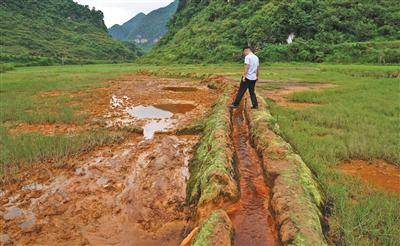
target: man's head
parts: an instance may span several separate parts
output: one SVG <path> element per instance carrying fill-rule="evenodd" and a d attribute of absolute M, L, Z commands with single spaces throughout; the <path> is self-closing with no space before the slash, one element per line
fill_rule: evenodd
<path fill-rule="evenodd" d="M 251 48 L 249 46 L 245 46 L 243 49 L 243 53 L 245 57 L 246 56 L 252 52 Z"/>

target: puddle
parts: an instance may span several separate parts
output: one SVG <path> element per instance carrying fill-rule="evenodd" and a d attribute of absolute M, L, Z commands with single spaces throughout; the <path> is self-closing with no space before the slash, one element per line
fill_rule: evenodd
<path fill-rule="evenodd" d="M 172 127 L 172 121 L 171 119 L 174 114 L 183 114 L 192 110 L 196 107 L 192 104 L 158 104 L 153 106 L 145 106 L 141 105 L 135 107 L 127 108 L 126 111 L 129 115 L 139 120 L 144 120 L 146 121 L 143 127 L 144 138 L 148 140 L 153 139 L 156 132 L 161 132 L 166 130 Z"/>
<path fill-rule="evenodd" d="M 150 122 L 145 124 L 143 128 L 143 132 L 144 138 L 148 140 L 153 139 L 156 132 L 160 132 L 167 129 L 171 127 L 172 125 L 171 121 L 167 120 L 161 120 L 156 122 L 154 121 Z"/>
<path fill-rule="evenodd" d="M 400 196 L 400 168 L 394 165 L 388 163 L 382 160 L 378 160 L 371 163 L 366 161 L 360 160 L 353 160 L 342 163 L 339 167 L 340 170 L 346 174 L 358 177 L 362 180 L 386 191 L 397 193 Z"/>
<path fill-rule="evenodd" d="M 191 104 L 158 104 L 154 106 L 160 109 L 168 111 L 173 113 L 177 113 L 183 114 L 188 112 L 194 109 L 195 107 L 195 105 Z"/>
<path fill-rule="evenodd" d="M 173 117 L 173 113 L 169 111 L 157 107 L 151 106 L 144 106 L 140 105 L 140 106 L 133 107 L 126 109 L 127 113 L 133 117 L 137 118 L 138 119 L 165 119 Z"/>
<path fill-rule="evenodd" d="M 164 87 L 163 90 L 166 90 L 176 92 L 193 92 L 199 90 L 195 87 Z"/>
<path fill-rule="evenodd" d="M 142 120 L 147 120 L 143 127 L 143 132 L 144 138 L 148 140 L 153 139 L 156 132 L 160 132 L 165 130 L 171 127 L 172 125 L 171 119 L 173 115 L 173 113 L 169 111 L 158 108 L 154 106 L 143 106 L 142 105 L 126 109 L 129 115 L 137 119 Z"/>

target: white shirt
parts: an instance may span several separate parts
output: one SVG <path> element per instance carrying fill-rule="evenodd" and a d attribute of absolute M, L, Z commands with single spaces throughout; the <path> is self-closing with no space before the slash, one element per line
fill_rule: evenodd
<path fill-rule="evenodd" d="M 257 70 L 259 66 L 259 59 L 255 54 L 251 53 L 245 57 L 245 59 L 244 63 L 250 66 L 249 67 L 246 77 L 246 78 L 250 80 L 257 80 Z"/>

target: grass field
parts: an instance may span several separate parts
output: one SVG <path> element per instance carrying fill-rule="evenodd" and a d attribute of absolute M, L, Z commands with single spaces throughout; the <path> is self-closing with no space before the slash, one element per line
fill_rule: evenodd
<path fill-rule="evenodd" d="M 377 191 L 350 177 L 345 176 L 336 171 L 336 167 L 342 160 L 357 159 L 371 160 L 383 159 L 395 165 L 400 165 L 400 81 L 398 77 L 400 70 L 398 66 L 339 65 L 315 64 L 276 64 L 262 65 L 262 78 L 290 82 L 317 82 L 334 84 L 336 87 L 317 92 L 303 92 L 292 94 L 293 101 L 318 103 L 318 106 L 301 109 L 282 108 L 270 101 L 271 110 L 281 127 L 285 137 L 315 173 L 327 194 L 329 205 L 330 238 L 336 243 L 342 245 L 397 245 L 400 239 L 400 216 L 399 207 L 400 199 L 396 196 Z M 11 134 L 10 130 L 22 123 L 36 124 L 59 123 L 83 125 L 90 120 L 88 115 L 77 113 L 84 103 L 71 105 L 72 95 L 80 91 L 90 91 L 95 88 L 104 86 L 104 82 L 123 74 L 146 70 L 165 76 L 202 77 L 206 74 L 221 74 L 238 79 L 242 70 L 240 64 L 166 66 L 162 67 L 132 64 L 115 64 L 108 65 L 64 66 L 20 68 L 1 74 L 0 91 L 0 166 L 0 174 L 3 178 L 11 175 L 21 167 L 36 162 L 55 162 L 90 149 L 98 145 L 103 145 L 123 139 L 123 133 L 100 129 L 94 132 L 86 131 L 73 134 L 63 134 L 48 136 L 37 133 Z M 42 93 L 56 91 L 60 94 L 52 97 L 41 96 Z M 268 83 L 258 85 L 260 88 L 268 89 Z"/>

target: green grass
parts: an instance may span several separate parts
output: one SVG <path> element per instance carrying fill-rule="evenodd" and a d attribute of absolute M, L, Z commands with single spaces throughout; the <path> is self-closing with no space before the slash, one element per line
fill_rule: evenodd
<path fill-rule="evenodd" d="M 262 63 L 262 78 L 286 82 L 318 82 L 335 84 L 337 87 L 318 92 L 307 92 L 297 93 L 292 96 L 293 100 L 304 102 L 315 102 L 321 105 L 297 110 L 283 108 L 271 104 L 271 111 L 279 124 L 285 137 L 315 173 L 327 194 L 328 200 L 332 207 L 330 214 L 330 233 L 336 244 L 343 245 L 396 245 L 400 239 L 400 226 L 399 197 L 376 191 L 354 179 L 343 175 L 336 171 L 337 164 L 344 160 L 353 159 L 384 159 L 396 165 L 400 165 L 400 135 L 400 93 L 399 66 L 342 65 L 281 63 L 266 64 Z M 9 129 L 21 122 L 35 123 L 58 122 L 82 124 L 88 116 L 73 113 L 77 106 L 67 106 L 72 93 L 104 86 L 104 82 L 125 73 L 146 70 L 160 75 L 204 78 L 208 74 L 222 74 L 238 80 L 242 68 L 241 64 L 193 65 L 172 65 L 160 67 L 147 65 L 127 64 L 109 65 L 61 66 L 20 68 L 0 74 L 0 134 L 1 164 L 0 175 L 4 175 L 4 169 L 15 170 L 21 163 L 27 165 L 35 161 L 49 161 L 76 154 L 100 144 L 105 144 L 120 139 L 103 132 L 68 135 L 45 136 L 40 134 L 29 134 L 10 136 Z M 36 94 L 53 90 L 61 91 L 60 97 L 40 97 Z M 262 87 L 269 88 L 268 84 L 259 84 L 257 89 L 261 92 Z"/>
<path fill-rule="evenodd" d="M 104 86 L 104 82 L 108 79 L 116 77 L 123 73 L 135 71 L 136 67 L 130 64 L 119 65 L 72 66 L 37 67 L 21 68 L 1 74 L 0 87 L 0 176 L 9 175 L 17 171 L 20 166 L 39 161 L 56 161 L 62 158 L 91 149 L 97 145 L 108 144 L 113 141 L 119 140 L 121 136 L 117 137 L 112 133 L 108 133 L 104 131 L 87 132 L 71 135 L 46 136 L 38 133 L 12 135 L 8 131 L 20 123 L 38 124 L 49 123 L 67 123 L 82 124 L 89 120 L 87 115 L 80 113 L 75 113 L 74 110 L 80 110 L 81 106 L 70 106 L 73 93 L 80 91 L 87 91 L 89 96 L 93 88 Z M 40 96 L 40 92 L 57 91 L 59 95 L 52 97 Z M 78 97 L 74 100 L 80 100 L 85 98 Z"/>
<path fill-rule="evenodd" d="M 322 65 L 318 65 L 319 70 L 302 70 L 302 65 L 296 70 L 280 70 L 280 74 L 275 74 L 273 67 L 269 73 L 272 78 L 289 81 L 310 82 L 321 82 L 335 84 L 337 87 L 318 92 L 307 92 L 295 93 L 290 98 L 295 101 L 317 103 L 321 105 L 297 110 L 279 107 L 271 102 L 271 110 L 280 126 L 285 138 L 290 142 L 305 161 L 313 169 L 328 195 L 328 199 L 333 207 L 331 212 L 330 221 L 332 240 L 341 245 L 397 245 L 400 233 L 400 223 L 399 200 L 397 196 L 377 191 L 349 177 L 344 176 L 334 170 L 342 160 L 359 159 L 368 160 L 383 159 L 395 165 L 400 165 L 400 144 L 399 140 L 400 124 L 400 79 L 389 75 L 399 73 L 399 67 Z"/>

